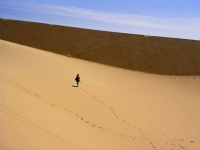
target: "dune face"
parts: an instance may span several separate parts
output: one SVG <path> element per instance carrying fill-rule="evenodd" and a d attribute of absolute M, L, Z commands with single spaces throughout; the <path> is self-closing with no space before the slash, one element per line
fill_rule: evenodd
<path fill-rule="evenodd" d="M 166 75 L 200 75 L 200 41 L 189 40 L 157 37 L 116 33 L 83 29 L 38 23 L 8 20 L 0 19 L 0 39 L 5 40 L 24 45 L 68 56 L 74 57 L 112 66 L 133 70 Z"/>
<path fill-rule="evenodd" d="M 127 70 L 94 63 L 74 58 L 66 57 L 52 53 L 5 41 L 0 40 L 0 128 L 0 150 L 200 150 L 200 103 L 199 99 L 200 95 L 200 76 L 170 76 L 156 75 Z M 74 80 L 77 73 L 79 73 L 81 80 L 80 87 L 72 87 L 76 84 Z"/>

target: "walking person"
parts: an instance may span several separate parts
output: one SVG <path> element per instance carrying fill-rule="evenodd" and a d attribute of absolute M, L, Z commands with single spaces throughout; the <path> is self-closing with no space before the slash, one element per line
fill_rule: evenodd
<path fill-rule="evenodd" d="M 80 78 L 79 74 L 78 73 L 75 79 L 77 84 L 77 88 L 79 86 Z"/>

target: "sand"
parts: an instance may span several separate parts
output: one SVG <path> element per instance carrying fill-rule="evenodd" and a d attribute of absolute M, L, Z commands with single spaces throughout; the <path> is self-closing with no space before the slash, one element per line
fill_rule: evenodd
<path fill-rule="evenodd" d="M 110 32 L 100 31 L 85 29 L 69 27 L 54 25 L 21 21 L 0 19 L 0 39 L 48 51 L 67 56 L 86 60 L 99 63 L 122 68 L 137 71 L 166 75 L 200 75 L 200 41 L 192 40 L 169 38 L 157 37 L 142 35 L 127 34 Z"/>
<path fill-rule="evenodd" d="M 0 146 L 0 150 L 96 150 L 184 150 L 199 150 L 200 148 L 200 78 L 199 76 L 176 76 L 158 75 L 122 69 L 64 56 L 0 40 Z M 79 87 L 74 87 L 71 85 L 76 85 L 74 78 L 78 72 L 81 78 L 81 82 Z"/>

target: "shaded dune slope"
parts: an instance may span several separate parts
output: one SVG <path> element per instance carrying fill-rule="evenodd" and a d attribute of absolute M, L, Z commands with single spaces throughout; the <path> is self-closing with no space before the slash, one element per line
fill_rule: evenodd
<path fill-rule="evenodd" d="M 20 21 L 0 19 L 0 39 L 5 40 L 24 45 L 48 51 L 68 56 L 87 60 L 112 66 L 133 70 L 166 75 L 200 75 L 200 41 L 180 39 L 157 37 L 137 35 L 109 32 L 67 27 L 62 26 Z"/>

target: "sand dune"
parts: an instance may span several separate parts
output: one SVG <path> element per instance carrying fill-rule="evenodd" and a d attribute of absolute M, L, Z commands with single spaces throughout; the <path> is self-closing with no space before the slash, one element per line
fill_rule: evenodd
<path fill-rule="evenodd" d="M 0 150 L 15 150 L 64 150 L 68 149 L 73 150 L 146 150 L 200 150 L 200 103 L 199 99 L 200 95 L 200 76 L 171 76 L 157 75 L 122 69 L 64 56 L 0 40 L 0 121 Z M 81 83 L 80 87 L 72 87 L 75 85 L 74 78 L 78 72 L 81 78 Z"/>
<path fill-rule="evenodd" d="M 48 51 L 64 55 L 87 60 L 99 63 L 123 68 L 138 71 L 168 75 L 200 75 L 200 41 L 189 40 L 168 38 L 154 37 L 148 36 L 117 33 L 98 31 L 53 25 L 46 24 L 0 19 L 0 39 Z"/>

